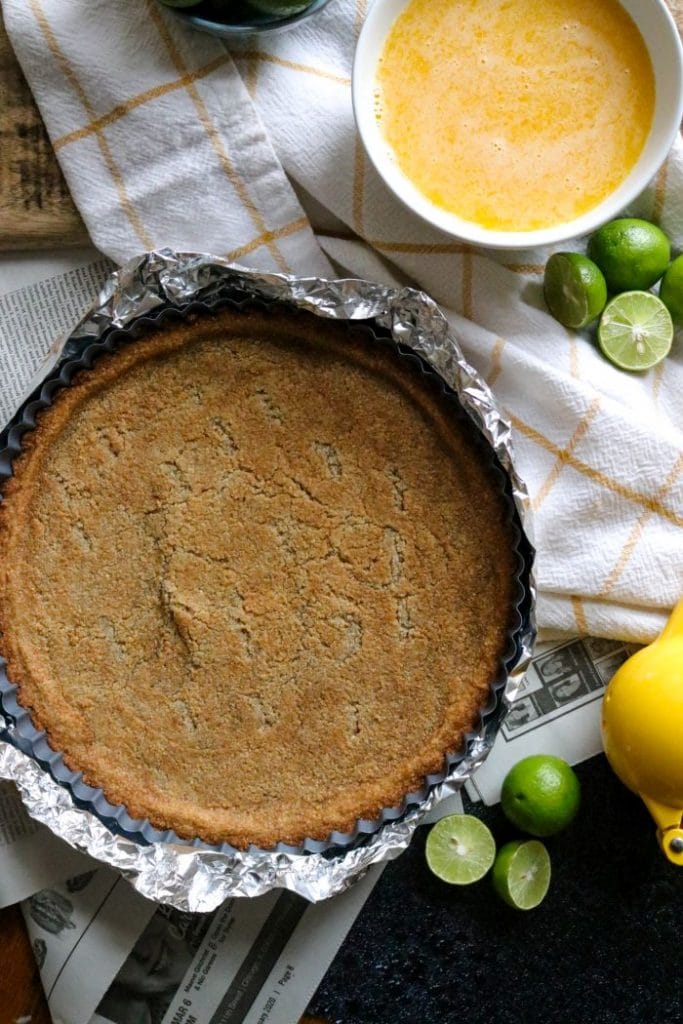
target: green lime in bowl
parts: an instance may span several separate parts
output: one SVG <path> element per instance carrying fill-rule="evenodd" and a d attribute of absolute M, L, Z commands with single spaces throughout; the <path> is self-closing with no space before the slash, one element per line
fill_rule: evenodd
<path fill-rule="evenodd" d="M 331 0 L 157 0 L 160 4 L 189 26 L 228 39 L 236 39 L 269 32 L 279 31 L 292 26 L 322 10 Z"/>

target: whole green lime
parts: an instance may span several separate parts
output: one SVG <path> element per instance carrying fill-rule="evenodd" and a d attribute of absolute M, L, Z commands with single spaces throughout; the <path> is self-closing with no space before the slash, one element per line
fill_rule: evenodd
<path fill-rule="evenodd" d="M 521 830 L 535 836 L 544 837 L 554 835 L 567 827 L 574 818 L 580 806 L 580 785 L 577 777 L 570 765 L 562 759 L 553 755 L 538 754 L 526 757 L 517 763 L 508 773 L 503 783 L 501 795 L 502 809 L 509 820 Z"/>
<path fill-rule="evenodd" d="M 659 295 L 669 311 L 674 322 L 683 326 L 683 255 L 679 255 L 672 262 L 665 273 L 660 288 Z"/>
<path fill-rule="evenodd" d="M 670 242 L 662 230 L 650 222 L 633 218 L 621 218 L 606 224 L 591 237 L 588 247 L 588 255 L 603 272 L 609 291 L 613 293 L 634 290 L 648 290 L 664 273 L 670 261 Z"/>
<path fill-rule="evenodd" d="M 170 7 L 181 8 L 196 6 L 202 1 L 200 0 L 160 0 L 163 4 Z"/>
<path fill-rule="evenodd" d="M 307 8 L 311 4 L 312 0 L 249 0 L 251 7 L 263 13 L 278 16 L 287 16 L 299 13 Z"/>
<path fill-rule="evenodd" d="M 544 277 L 544 297 L 551 314 L 564 326 L 575 330 L 582 329 L 592 322 L 604 309 L 607 299 L 607 289 L 603 274 L 594 262 L 581 254 L 572 252 L 560 252 L 551 256 L 546 265 Z"/>

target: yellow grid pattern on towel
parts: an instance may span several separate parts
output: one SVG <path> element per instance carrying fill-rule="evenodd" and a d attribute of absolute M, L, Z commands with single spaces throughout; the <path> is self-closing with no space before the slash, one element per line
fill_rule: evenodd
<path fill-rule="evenodd" d="M 147 8 L 174 65 L 180 76 L 186 79 L 185 87 L 194 105 L 200 120 L 209 138 L 223 170 L 236 192 L 240 200 L 248 211 L 254 224 L 279 267 L 285 273 L 291 269 L 277 246 L 277 241 L 267 229 L 263 215 L 251 198 L 227 150 L 226 144 L 216 127 L 194 81 L 188 78 L 189 72 L 184 60 L 169 31 L 155 0 L 145 0 Z"/>
<path fill-rule="evenodd" d="M 120 169 L 115 160 L 108 143 L 101 129 L 95 129 L 95 134 L 105 164 L 115 184 L 123 212 L 130 222 L 143 247 L 147 249 L 153 249 L 155 243 L 143 225 L 141 218 L 131 201 Z M 96 120 L 96 113 L 77 75 L 57 41 L 47 19 L 40 0 L 29 0 L 30 5 L 48 47 L 66 79 L 70 83 L 82 104 L 87 115 L 92 121 Z"/>
<path fill-rule="evenodd" d="M 91 66 L 69 56 L 78 50 L 73 33 L 63 28 L 69 13 L 51 0 L 29 0 L 27 7 L 36 22 L 39 41 L 54 62 L 56 72 L 62 77 L 64 97 L 60 121 L 63 126 L 65 108 L 73 125 L 56 133 L 48 111 L 45 115 L 56 153 L 64 160 L 68 179 L 70 168 L 92 164 L 94 151 L 82 148 L 95 143 L 103 166 L 99 179 L 105 189 L 108 175 L 120 212 L 132 231 L 134 253 L 168 243 L 164 232 L 151 227 L 160 217 L 148 214 L 144 188 L 131 172 L 129 154 L 107 133 L 149 109 L 148 122 L 154 128 L 154 105 L 185 94 L 194 108 L 196 121 L 203 129 L 214 158 L 254 230 L 240 233 L 225 255 L 236 260 L 250 256 L 262 248 L 269 252 L 277 269 L 288 273 L 293 268 L 281 249 L 282 242 L 301 234 L 303 239 L 296 247 L 304 251 L 314 248 L 321 264 L 326 264 L 315 245 L 309 223 L 285 180 L 280 187 L 288 202 L 273 202 L 269 215 L 263 209 L 262 199 L 256 200 L 248 182 L 251 166 L 246 177 L 242 174 L 243 152 L 232 158 L 230 151 L 231 142 L 214 118 L 216 91 L 222 87 L 222 75 L 234 68 L 231 55 L 215 42 L 196 49 L 209 53 L 209 59 L 189 63 L 155 0 L 143 0 L 135 15 L 144 21 L 143 31 L 154 25 L 166 60 L 151 62 L 139 79 L 131 75 L 131 82 L 153 82 L 122 97 L 126 76 L 109 75 L 105 88 L 101 76 L 91 71 Z M 298 62 L 291 70 L 348 83 L 346 78 Z M 211 107 L 197 86 L 214 78 Z M 70 183 L 88 221 L 88 212 L 71 177 Z M 98 0 L 87 6 L 96 18 Z M 101 102 L 104 95 L 117 97 L 114 103 Z M 271 172 L 278 166 L 273 156 Z M 12 11 L 6 13 L 9 28 Z M 159 120 L 168 116 L 166 107 Z M 140 131 L 140 120 L 134 131 Z"/>
<path fill-rule="evenodd" d="M 226 54 L 215 58 L 202 68 L 189 72 L 172 82 L 156 86 L 141 93 L 124 102 L 119 104 L 106 114 L 99 117 L 82 127 L 54 140 L 53 145 L 56 152 L 66 146 L 84 139 L 93 134 L 99 133 L 102 129 L 111 125 L 134 109 L 177 90 L 185 88 L 189 85 L 205 77 L 228 63 L 231 58 Z"/>
<path fill-rule="evenodd" d="M 592 466 L 574 455 L 570 446 L 560 447 L 538 430 L 514 415 L 509 415 L 513 425 L 519 432 L 556 457 L 559 462 L 570 467 L 588 478 L 594 483 L 631 503 L 641 507 L 651 513 L 659 516 L 679 528 L 683 528 L 683 514 L 669 508 L 659 500 L 657 494 L 647 495 L 640 492 Z"/>

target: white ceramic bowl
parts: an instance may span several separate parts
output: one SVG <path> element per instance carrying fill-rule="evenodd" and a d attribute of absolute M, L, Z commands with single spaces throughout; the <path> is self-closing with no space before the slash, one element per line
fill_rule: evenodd
<path fill-rule="evenodd" d="M 679 130 L 683 113 L 683 49 L 676 26 L 664 0 L 619 0 L 639 28 L 651 57 L 656 83 L 656 102 L 652 128 L 638 162 L 620 186 L 601 203 L 580 217 L 551 227 L 527 231 L 498 231 L 485 228 L 447 212 L 430 201 L 401 171 L 375 117 L 374 96 L 377 64 L 390 28 L 410 0 L 374 0 L 358 40 L 353 69 L 353 104 L 356 123 L 364 146 L 377 171 L 394 194 L 409 208 L 431 224 L 457 238 L 482 246 L 519 249 L 554 244 L 590 232 L 619 214 L 649 183 L 663 162 Z"/>

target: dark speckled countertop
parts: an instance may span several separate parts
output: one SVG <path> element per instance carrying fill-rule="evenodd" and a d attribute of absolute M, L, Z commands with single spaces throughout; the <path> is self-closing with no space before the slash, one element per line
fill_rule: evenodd
<path fill-rule="evenodd" d="M 553 878 L 548 896 L 538 909 L 524 913 L 507 908 L 493 893 L 488 879 L 467 888 L 450 887 L 431 876 L 424 862 L 425 828 L 420 829 L 409 851 L 387 867 L 312 1001 L 309 1013 L 339 1024 L 576 1024 L 675 1024 L 683 1020 L 683 869 L 668 864 L 655 842 L 654 827 L 642 804 L 618 782 L 602 756 L 577 767 L 584 797 L 579 817 L 565 833 L 546 841 L 552 858 Z M 487 821 L 499 844 L 517 835 L 497 807 L 472 806 L 466 807 Z"/>

